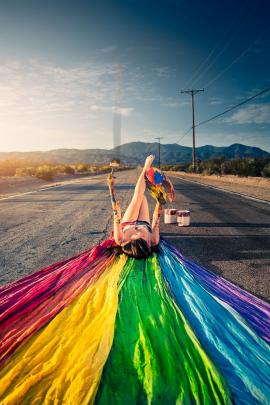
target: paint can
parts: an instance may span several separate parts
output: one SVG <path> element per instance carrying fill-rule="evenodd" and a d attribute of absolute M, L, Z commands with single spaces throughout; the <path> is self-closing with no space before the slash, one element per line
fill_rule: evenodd
<path fill-rule="evenodd" d="M 177 210 L 172 208 L 169 208 L 164 210 L 164 223 L 167 224 L 177 223 Z"/>
<path fill-rule="evenodd" d="M 177 213 L 177 220 L 178 226 L 189 226 L 190 224 L 190 211 L 188 210 L 178 210 Z"/>

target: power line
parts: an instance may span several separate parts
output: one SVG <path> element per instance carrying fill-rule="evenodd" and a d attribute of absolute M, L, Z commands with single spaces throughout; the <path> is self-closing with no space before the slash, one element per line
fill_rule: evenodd
<path fill-rule="evenodd" d="M 224 115 L 229 112 L 230 112 L 239 107 L 260 96 L 269 91 L 270 91 L 270 87 L 269 87 L 265 89 L 248 98 L 234 106 L 222 112 L 211 117 L 210 118 L 200 122 L 194 126 L 197 127 L 203 125 L 219 117 Z M 179 143 L 192 129 L 192 126 L 189 130 L 185 132 L 185 134 L 175 143 Z"/>
<path fill-rule="evenodd" d="M 231 29 L 227 30 L 227 31 L 229 35 L 231 30 L 232 34 L 231 36 L 229 36 L 228 40 L 223 46 L 221 50 L 213 57 L 212 61 L 210 60 L 208 64 L 195 78 L 195 81 L 191 84 L 194 85 L 198 82 L 200 78 L 204 76 L 208 71 L 215 63 L 224 53 L 232 43 L 236 36 L 240 31 L 241 33 L 242 28 L 246 23 L 248 19 L 252 12 L 254 12 L 258 7 L 259 6 L 255 6 L 255 8 L 251 9 L 245 16 L 241 18 L 241 20 L 240 24 L 238 24 L 236 31 L 233 33 Z M 239 18 L 235 19 L 237 22 L 240 18 L 240 15 Z M 232 29 L 232 25 L 231 23 L 231 27 Z M 221 45 L 222 41 L 220 41 Z M 217 48 L 219 47 L 215 47 L 215 49 Z"/>
<path fill-rule="evenodd" d="M 270 90 L 270 87 L 267 88 L 259 92 L 253 96 L 248 98 L 245 100 L 230 108 L 206 120 L 200 122 L 195 126 L 197 127 L 207 123 L 229 112 L 245 104 Z"/>
<path fill-rule="evenodd" d="M 212 79 L 207 83 L 205 87 L 209 88 L 212 84 L 225 74 L 228 70 L 244 56 L 246 55 L 246 54 L 252 47 L 257 41 L 257 40 L 253 42 L 240 54 L 223 70 L 219 73 Z"/>
<path fill-rule="evenodd" d="M 181 142 L 181 141 L 192 129 L 192 127 L 190 127 L 188 131 L 186 131 L 182 137 L 177 141 L 174 143 L 178 143 L 177 144 Z"/>
<path fill-rule="evenodd" d="M 216 44 L 212 49 L 204 60 L 199 66 L 186 85 L 188 87 L 195 84 L 199 79 L 199 78 L 203 76 L 215 62 L 225 51 L 228 47 L 236 35 L 244 24 L 251 13 L 250 9 L 243 19 L 242 13 L 242 9 L 239 14 L 240 15 L 235 15 L 229 26 L 222 36 Z M 223 47 L 215 56 L 215 54 L 221 46 L 223 42 Z M 237 24 L 237 29 L 233 34 L 233 29 Z M 246 4 L 242 4 L 242 8 L 246 7 L 247 1 Z M 227 37 L 228 39 L 227 44 L 225 41 Z M 242 22 L 239 24 L 240 17 Z M 213 58 L 211 62 L 212 55 Z"/>
<path fill-rule="evenodd" d="M 212 79 L 207 83 L 205 87 L 209 87 L 217 80 L 221 77 L 237 62 L 244 56 L 248 53 L 248 52 L 257 42 L 261 40 L 269 29 L 268 25 L 265 31 L 254 41 L 251 42 L 248 47 L 243 50 L 228 66 L 219 73 Z"/>

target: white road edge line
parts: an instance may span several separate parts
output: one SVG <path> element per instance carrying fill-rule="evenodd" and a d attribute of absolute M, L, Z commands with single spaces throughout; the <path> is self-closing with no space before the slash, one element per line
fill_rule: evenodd
<path fill-rule="evenodd" d="M 91 177 L 86 177 L 83 179 L 77 179 L 73 181 L 62 182 L 64 183 L 62 184 L 58 184 L 54 186 L 53 185 L 42 188 L 39 189 L 21 193 L 7 196 L 8 197 L 0 197 L 0 201 L 6 200 L 14 198 L 19 197 L 26 195 L 33 194 L 42 191 L 46 191 L 52 189 L 59 188 L 57 187 L 62 187 L 69 184 L 79 183 L 84 181 L 85 180 L 93 180 L 97 178 L 98 176 L 102 176 L 104 174 L 102 174 Z"/>
<path fill-rule="evenodd" d="M 262 203 L 270 205 L 270 201 L 260 199 L 243 194 L 235 192 L 218 187 L 217 187 L 203 183 L 201 183 L 198 181 L 197 181 L 186 179 L 182 177 L 174 175 L 169 175 L 169 177 L 172 177 L 189 182 L 197 184 L 210 188 L 221 191 L 231 194 L 235 195 L 251 200 Z"/>

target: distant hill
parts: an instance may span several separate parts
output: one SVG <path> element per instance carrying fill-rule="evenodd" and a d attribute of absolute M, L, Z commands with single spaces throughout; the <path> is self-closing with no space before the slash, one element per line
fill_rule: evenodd
<path fill-rule="evenodd" d="M 80 162 L 91 163 L 107 163 L 112 159 L 119 156 L 119 147 L 110 150 L 104 149 L 58 149 L 47 151 L 19 152 L 0 152 L 0 161 L 8 159 L 24 159 L 31 160 L 35 162 L 68 163 L 76 163 Z M 258 148 L 235 143 L 227 147 L 219 147 L 208 145 L 196 148 L 196 153 L 197 159 L 206 160 L 223 156 L 227 159 L 254 157 L 270 157 L 270 153 Z M 133 164 L 142 163 L 147 155 L 152 153 L 157 156 L 158 152 L 158 143 L 133 142 L 121 145 L 121 160 L 126 163 Z M 173 164 L 190 162 L 192 157 L 192 148 L 183 146 L 176 144 L 161 144 L 161 162 L 164 164 Z"/>

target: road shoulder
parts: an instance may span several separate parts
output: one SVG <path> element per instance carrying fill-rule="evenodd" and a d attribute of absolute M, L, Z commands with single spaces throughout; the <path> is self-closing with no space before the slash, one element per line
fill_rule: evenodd
<path fill-rule="evenodd" d="M 270 179 L 260 178 L 240 178 L 236 176 L 205 176 L 197 174 L 190 174 L 182 172 L 168 171 L 167 174 L 171 177 L 176 177 L 180 179 L 188 181 L 193 182 L 225 191 L 248 198 L 258 200 L 264 202 L 270 203 Z"/>

